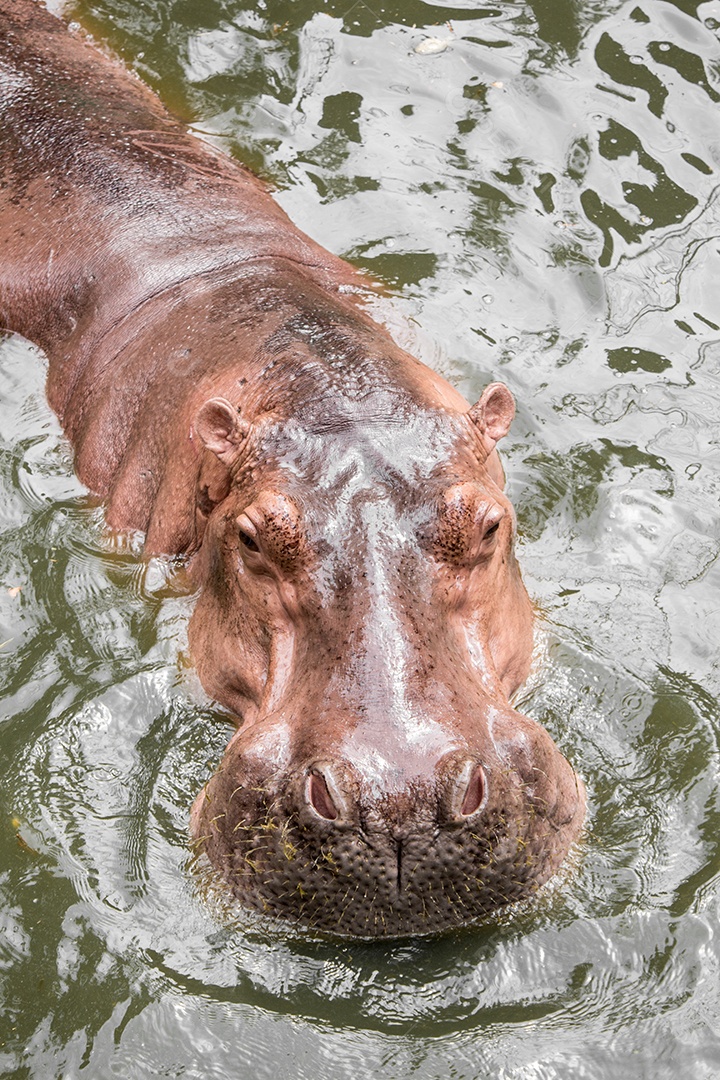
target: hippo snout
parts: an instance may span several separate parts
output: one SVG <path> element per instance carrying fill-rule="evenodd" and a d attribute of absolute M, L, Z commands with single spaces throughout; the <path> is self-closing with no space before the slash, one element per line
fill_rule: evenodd
<path fill-rule="evenodd" d="M 479 920 L 507 904 L 525 898 L 549 877 L 567 852 L 568 837 L 577 834 L 555 818 L 583 819 L 584 795 L 570 767 L 540 728 L 542 749 L 553 748 L 552 770 L 542 769 L 542 785 L 532 784 L 523 758 L 516 767 L 509 761 L 456 747 L 409 770 L 397 767 L 383 785 L 340 753 L 286 762 L 269 769 L 266 753 L 258 754 L 249 737 L 243 754 L 239 742 L 197 800 L 193 817 L 196 838 L 242 903 L 322 931 L 361 937 L 392 937 L 431 933 Z"/>

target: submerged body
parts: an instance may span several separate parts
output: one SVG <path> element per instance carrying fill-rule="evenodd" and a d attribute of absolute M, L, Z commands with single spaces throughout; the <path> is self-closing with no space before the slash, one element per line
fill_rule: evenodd
<path fill-rule="evenodd" d="M 502 384 L 492 384 L 472 409 L 450 385 L 397 346 L 356 302 L 362 282 L 349 265 L 329 254 L 296 229 L 254 177 L 186 134 L 139 81 L 79 40 L 31 0 L 0 1 L 0 325 L 39 343 L 50 358 L 48 396 L 75 448 L 79 477 L 106 498 L 110 527 L 145 531 L 147 551 L 186 555 L 200 595 L 190 625 L 191 648 L 204 686 L 241 722 L 218 771 L 195 801 L 191 826 L 197 842 L 243 903 L 322 929 L 361 937 L 433 932 L 471 921 L 529 895 L 557 869 L 583 824 L 583 787 L 546 732 L 508 703 L 528 673 L 532 644 L 532 610 L 513 553 L 514 519 L 495 446 L 513 419 L 513 398 Z"/>

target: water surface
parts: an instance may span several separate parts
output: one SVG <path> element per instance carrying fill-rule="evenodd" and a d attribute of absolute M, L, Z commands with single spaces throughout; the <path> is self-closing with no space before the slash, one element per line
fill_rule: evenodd
<path fill-rule="evenodd" d="M 0 1074 L 16 1077 L 416 1078 L 530 1080 L 720 1076 L 720 802 L 718 797 L 719 583 L 720 254 L 720 3 L 689 0 L 381 3 L 286 0 L 80 0 L 70 13 L 135 68 L 198 132 L 262 173 L 298 225 L 387 284 L 392 303 L 377 302 L 399 340 L 475 400 L 489 379 L 503 379 L 516 395 L 519 414 L 504 452 L 526 580 L 542 611 L 546 660 L 525 693 L 523 707 L 545 724 L 588 783 L 588 833 L 575 860 L 530 908 L 485 927 L 430 941 L 360 945 L 282 935 L 201 895 L 188 863 L 187 822 L 191 801 L 221 755 L 229 733 L 225 716 L 203 697 L 185 659 L 186 600 L 160 564 L 145 565 L 132 545 L 110 545 L 102 530 L 102 509 L 73 479 L 71 454 L 44 402 L 42 357 L 19 339 L 0 343 L 0 828 Z"/>

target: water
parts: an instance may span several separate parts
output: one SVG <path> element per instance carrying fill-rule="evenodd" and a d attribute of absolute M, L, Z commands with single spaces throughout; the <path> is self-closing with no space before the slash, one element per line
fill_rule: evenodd
<path fill-rule="evenodd" d="M 15 1077 L 241 1077 L 549 1080 L 720 1075 L 720 799 L 718 795 L 720 302 L 719 297 L 720 3 L 671 2 L 381 3 L 293 0 L 81 0 L 71 13 L 138 70 L 189 123 L 272 181 L 279 201 L 307 232 L 386 282 L 392 301 L 376 301 L 399 340 L 475 400 L 490 377 L 505 380 L 518 400 L 518 416 L 504 452 L 510 491 L 518 509 L 524 574 L 541 611 L 546 661 L 525 693 L 524 707 L 545 724 L 586 780 L 590 801 L 587 835 L 574 861 L 531 907 L 495 924 L 433 941 L 355 946 L 278 933 L 201 892 L 188 861 L 187 822 L 191 800 L 222 753 L 230 728 L 204 697 L 185 658 L 186 597 L 176 574 L 103 537 L 101 509 L 73 478 L 71 456 L 43 399 L 43 358 L 18 339 L 0 344 L 0 770 L 0 1074 Z"/>

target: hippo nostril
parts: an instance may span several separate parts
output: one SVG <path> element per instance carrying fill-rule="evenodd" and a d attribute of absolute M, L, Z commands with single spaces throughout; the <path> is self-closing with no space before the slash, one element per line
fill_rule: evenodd
<path fill-rule="evenodd" d="M 481 765 L 476 765 L 471 774 L 466 787 L 460 811 L 462 816 L 468 817 L 476 812 L 485 802 L 487 787 L 484 770 Z"/>
<path fill-rule="evenodd" d="M 326 780 L 320 772 L 314 771 L 308 775 L 306 788 L 307 800 L 310 805 L 320 817 L 326 820 L 336 820 L 338 816 L 338 811 L 329 792 Z"/>
<path fill-rule="evenodd" d="M 468 758 L 461 752 L 455 751 L 446 755 L 437 766 L 438 780 L 438 817 L 440 824 L 463 825 L 469 818 L 478 813 L 488 804 L 489 786 L 486 771 L 476 758 Z"/>

